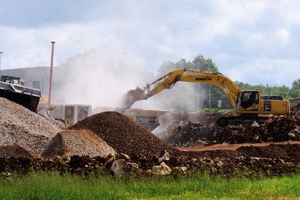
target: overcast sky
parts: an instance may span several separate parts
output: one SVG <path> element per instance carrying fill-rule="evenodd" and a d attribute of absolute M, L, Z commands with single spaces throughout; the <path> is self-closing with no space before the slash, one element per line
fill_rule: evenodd
<path fill-rule="evenodd" d="M 4 52 L 1 56 L 1 69 L 43 66 L 50 66 L 51 41 L 55 41 L 55 56 L 54 65 L 58 66 L 68 58 L 94 49 L 113 62 L 124 62 L 139 66 L 146 72 L 156 72 L 163 62 L 168 61 L 176 62 L 183 58 L 191 62 L 197 55 L 201 54 L 206 58 L 211 58 L 217 66 L 220 72 L 234 80 L 251 84 L 283 85 L 291 87 L 293 81 L 300 78 L 300 1 L 295 0 L 188 0 L 63 0 L 0 0 L 0 52 Z"/>

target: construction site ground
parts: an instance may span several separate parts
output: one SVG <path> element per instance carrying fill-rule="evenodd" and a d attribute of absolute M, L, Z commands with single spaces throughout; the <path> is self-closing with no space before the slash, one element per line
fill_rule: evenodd
<path fill-rule="evenodd" d="M 160 126 L 151 132 L 121 113 L 112 111 L 95 114 L 79 122 L 72 126 L 68 126 L 58 121 L 43 117 L 27 109 L 4 98 L 0 98 L 0 172 L 7 175 L 15 173 L 20 174 L 25 174 L 31 171 L 57 171 L 89 175 L 92 172 L 110 173 L 112 162 L 117 159 L 124 159 L 129 162 L 138 164 L 138 173 L 144 174 L 155 166 L 159 165 L 158 158 L 167 151 L 171 158 L 163 162 L 175 173 L 183 173 L 205 171 L 229 176 L 242 173 L 251 176 L 258 174 L 273 175 L 278 176 L 284 174 L 300 172 L 300 105 L 292 108 L 290 114 L 285 116 L 272 116 L 263 124 L 252 123 L 245 125 L 232 125 L 225 127 L 216 126 L 214 122 L 221 116 L 230 115 L 229 113 L 221 113 L 209 114 L 205 113 L 183 114 L 167 114 L 162 116 Z"/>

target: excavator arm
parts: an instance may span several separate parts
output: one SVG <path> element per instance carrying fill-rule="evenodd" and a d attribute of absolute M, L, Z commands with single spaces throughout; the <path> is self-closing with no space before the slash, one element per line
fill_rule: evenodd
<path fill-rule="evenodd" d="M 227 77 L 219 73 L 211 72 L 207 72 L 199 70 L 180 68 L 182 69 L 174 70 L 167 74 L 147 85 L 143 89 L 139 88 L 135 89 L 137 90 L 132 90 L 127 93 L 125 97 L 125 107 L 129 108 L 137 101 L 150 98 L 165 89 L 169 89 L 173 87 L 178 81 L 187 82 L 191 82 L 208 84 L 212 84 L 223 88 L 226 95 L 230 101 L 234 109 L 236 108 L 236 99 L 240 90 L 240 88 L 235 84 Z"/>

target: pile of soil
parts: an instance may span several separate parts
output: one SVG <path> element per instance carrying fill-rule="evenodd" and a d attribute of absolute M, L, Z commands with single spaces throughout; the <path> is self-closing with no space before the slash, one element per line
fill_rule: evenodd
<path fill-rule="evenodd" d="M 123 153 L 126 154 L 134 160 L 140 163 L 141 162 L 145 163 L 150 161 L 150 163 L 146 165 L 152 165 L 153 158 L 161 152 L 166 151 L 173 157 L 180 154 L 180 151 L 172 147 L 166 142 L 165 142 L 154 135 L 144 127 L 135 122 L 128 117 L 120 113 L 112 111 L 107 112 L 99 113 L 85 119 L 81 121 L 70 127 L 70 129 L 75 130 L 79 130 L 86 129 L 90 130 L 104 140 L 109 145 L 119 154 Z"/>
<path fill-rule="evenodd" d="M 34 159 L 38 157 L 35 154 L 31 153 L 27 150 L 22 147 L 21 146 L 12 144 L 13 145 L 5 145 L 0 147 L 0 157 L 18 158 Z"/>

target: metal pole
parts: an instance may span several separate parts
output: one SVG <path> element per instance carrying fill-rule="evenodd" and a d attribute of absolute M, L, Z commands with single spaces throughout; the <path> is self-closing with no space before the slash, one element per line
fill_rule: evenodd
<path fill-rule="evenodd" d="M 211 83 L 209 86 L 209 113 L 211 113 Z"/>
<path fill-rule="evenodd" d="M 51 99 L 52 83 L 52 78 L 53 68 L 53 64 L 54 48 L 54 43 L 56 42 L 52 41 L 51 43 L 52 43 L 51 59 L 50 66 L 50 77 L 49 90 L 48 105 L 52 104 L 51 103 Z"/>
<path fill-rule="evenodd" d="M 198 95 L 197 108 L 197 112 L 201 111 L 200 110 L 200 83 L 196 83 L 199 85 L 197 87 L 198 91 Z"/>
<path fill-rule="evenodd" d="M 198 108 L 197 112 L 201 111 L 200 110 L 200 83 L 196 83 L 199 85 L 197 87 L 198 91 L 198 95 L 197 108 Z M 199 68 L 199 72 L 201 69 L 201 61 L 200 59 Z"/>
<path fill-rule="evenodd" d="M 4 52 L 0 52 L 0 76 L 1 74 L 1 68 L 2 70 L 1 65 L 1 57 L 3 53 Z"/>
<path fill-rule="evenodd" d="M 209 102 L 209 114 L 211 114 L 211 84 L 209 84 L 209 100 L 208 98 Z M 211 72 L 211 70 L 209 67 L 208 71 Z"/>

